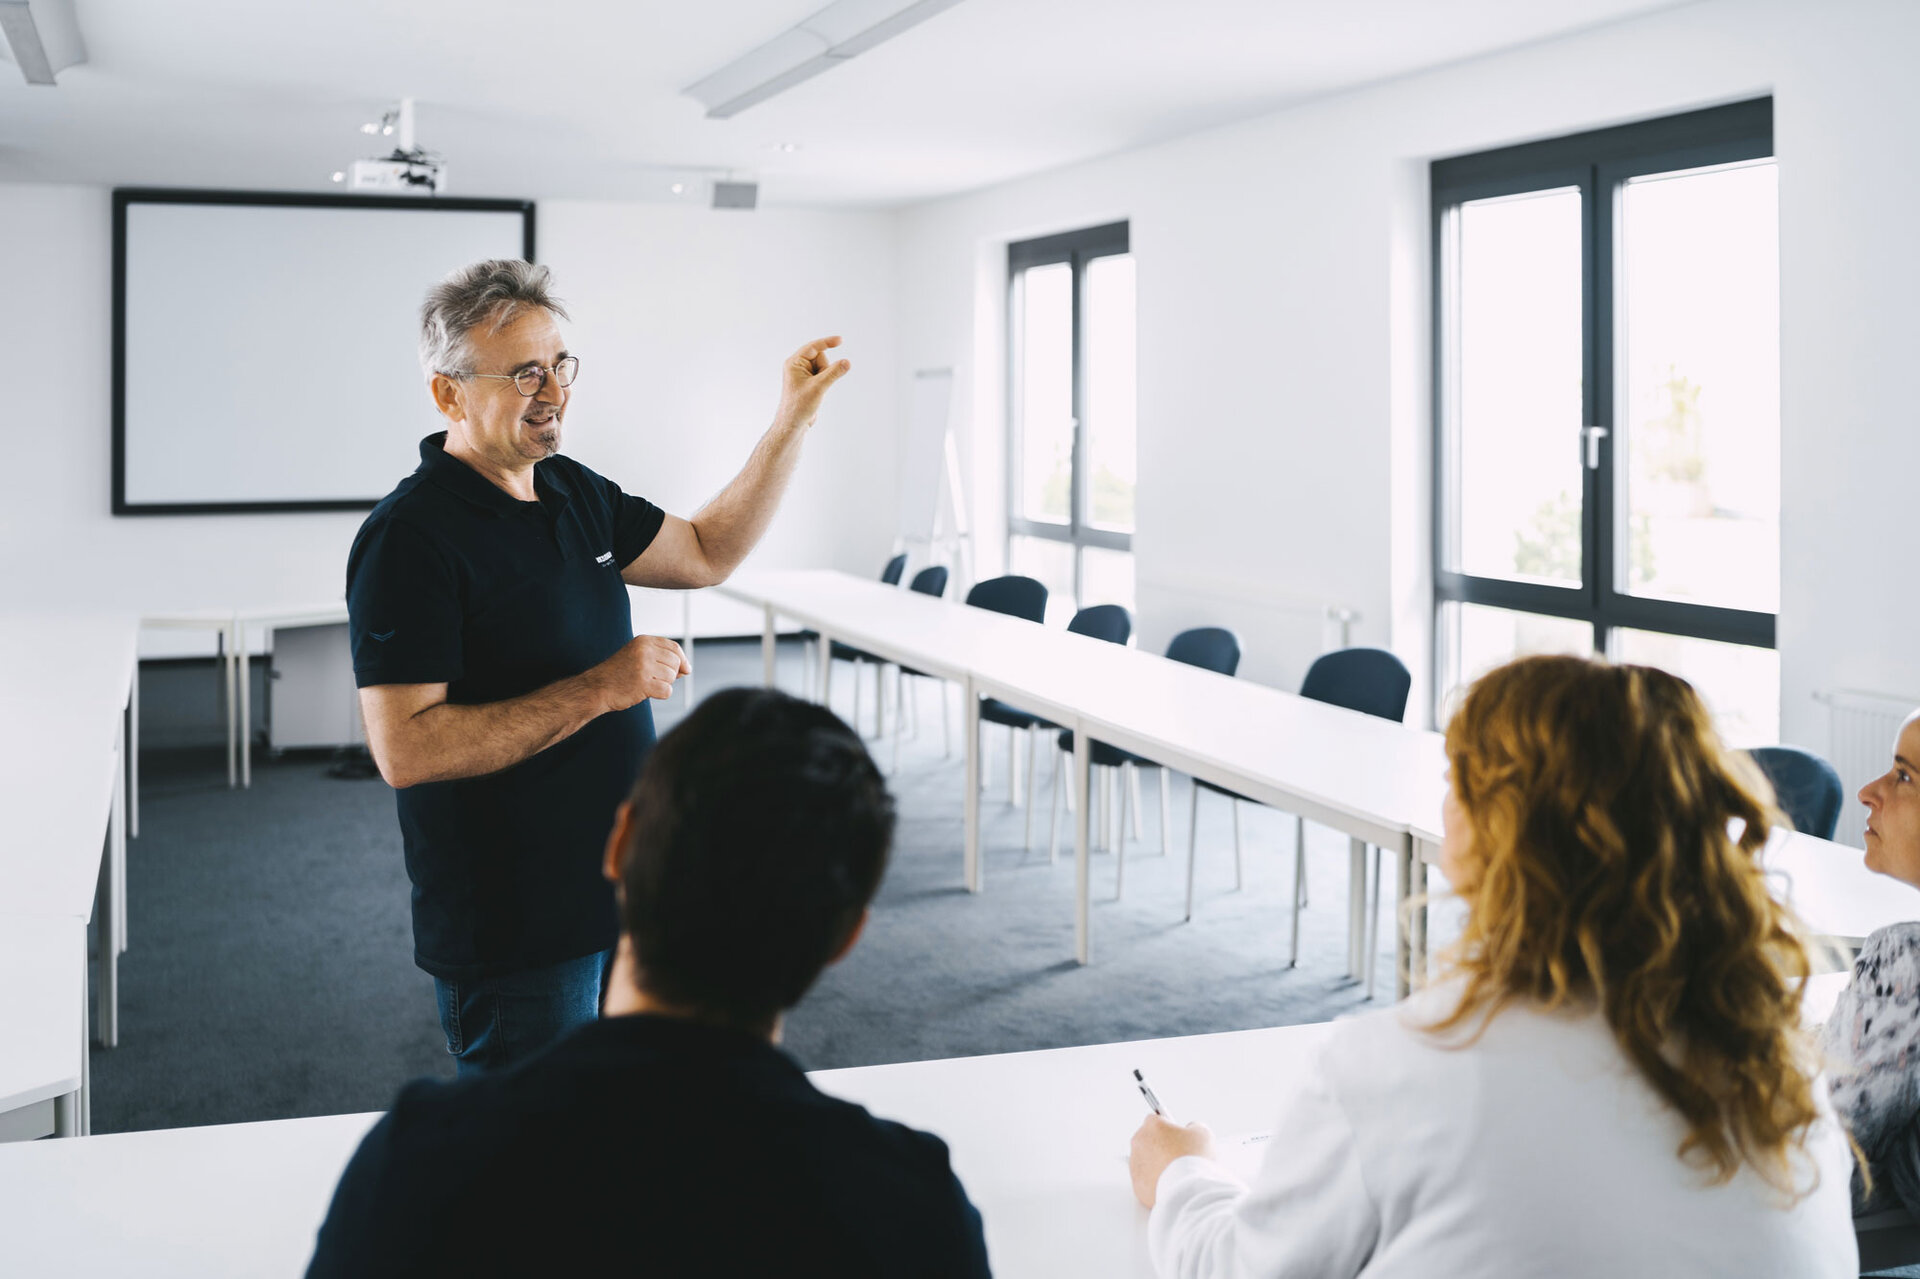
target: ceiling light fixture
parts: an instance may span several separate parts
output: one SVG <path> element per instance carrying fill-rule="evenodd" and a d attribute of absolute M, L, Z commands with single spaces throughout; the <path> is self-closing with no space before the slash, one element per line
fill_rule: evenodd
<path fill-rule="evenodd" d="M 837 0 L 800 23 L 682 91 L 703 104 L 709 119 L 727 119 L 870 49 L 953 6 L 961 0 Z"/>
<path fill-rule="evenodd" d="M 11 60 L 17 64 L 28 84 L 53 86 L 57 72 L 87 60 L 87 55 L 70 0 L 0 0 L 0 33 Z"/>

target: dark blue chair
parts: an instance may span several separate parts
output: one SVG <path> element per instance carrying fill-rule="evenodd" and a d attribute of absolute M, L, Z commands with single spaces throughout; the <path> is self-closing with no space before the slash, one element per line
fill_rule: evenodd
<path fill-rule="evenodd" d="M 1108 830 L 1108 843 L 1117 853 L 1116 901 L 1123 891 L 1127 800 L 1132 799 L 1134 833 L 1138 835 L 1139 803 L 1131 796 L 1128 784 L 1135 768 L 1159 769 L 1161 798 L 1161 851 L 1164 856 L 1168 846 L 1168 816 L 1170 805 L 1170 774 L 1156 762 L 1100 741 L 1089 742 L 1090 764 L 1095 768 L 1117 769 L 1122 783 L 1115 789 L 1122 811 Z M 1234 632 L 1220 627 L 1199 627 L 1180 632 L 1168 643 L 1166 658 L 1229 676 L 1235 675 L 1242 650 Z M 1072 731 L 1062 729 L 1057 740 L 1062 753 L 1073 751 Z M 1050 858 L 1055 855 L 1057 824 L 1050 821 Z M 1192 902 L 1192 858 L 1190 849 L 1188 904 L 1187 914 L 1190 919 Z M 1108 820 L 1107 806 L 1101 805 L 1102 825 Z M 1236 837 L 1236 868 L 1238 864 L 1238 841 Z"/>
<path fill-rule="evenodd" d="M 967 605 L 1041 624 L 1044 620 L 1048 596 L 1047 586 L 1035 579 L 1019 575 L 1005 575 L 976 583 L 965 598 Z M 1013 745 L 1018 735 L 1010 733 L 1009 784 L 1011 800 L 1017 804 L 1017 751 Z M 980 776 L 981 791 L 986 790 L 987 760 L 983 735 Z"/>
<path fill-rule="evenodd" d="M 1834 835 L 1844 801 L 1844 788 L 1835 768 L 1820 756 L 1798 748 L 1783 746 L 1753 748 L 1748 752 L 1772 785 L 1779 806 L 1798 831 L 1831 840 Z"/>
<path fill-rule="evenodd" d="M 1015 708 L 995 698 L 988 697 L 981 700 L 980 716 L 983 721 L 1007 727 L 1010 731 L 1010 751 L 1022 730 L 1028 733 L 1028 766 L 1026 792 L 1031 802 L 1035 778 L 1036 745 L 1030 734 L 1059 727 L 1051 721 L 1039 715 Z M 1093 605 L 1078 611 L 1066 627 L 1069 632 L 1125 646 L 1131 635 L 1132 620 L 1128 611 L 1119 604 Z M 1032 842 L 1033 804 L 1028 802 L 1024 849 L 1030 850 Z M 1053 785 L 1057 797 L 1059 761 L 1056 753 Z M 1050 860 L 1057 854 L 1050 849 Z"/>
<path fill-rule="evenodd" d="M 904 726 L 904 712 L 911 706 L 914 715 L 916 736 L 918 732 L 918 698 L 907 700 L 905 680 L 909 677 L 925 679 L 933 678 L 913 668 L 903 667 L 897 669 L 898 683 L 893 765 L 897 772 L 900 739 Z M 935 565 L 924 569 L 915 574 L 908 588 L 911 592 L 942 598 L 948 586 L 950 573 L 946 566 Z M 944 751 L 947 756 L 951 755 L 949 717 L 946 698 L 943 693 L 941 700 Z"/>
<path fill-rule="evenodd" d="M 1397 722 L 1403 720 L 1411 685 L 1411 673 L 1396 655 L 1378 648 L 1355 647 L 1324 654 L 1311 665 L 1301 687 L 1300 696 Z M 1296 816 L 1295 880 L 1289 967 L 1297 965 L 1299 915 L 1307 900 L 1307 885 L 1303 818 Z M 1372 997 L 1376 964 L 1380 863 L 1378 847 L 1372 849 L 1370 910 L 1367 917 L 1365 962 L 1368 998 Z M 1368 868 L 1362 863 L 1363 877 Z"/>

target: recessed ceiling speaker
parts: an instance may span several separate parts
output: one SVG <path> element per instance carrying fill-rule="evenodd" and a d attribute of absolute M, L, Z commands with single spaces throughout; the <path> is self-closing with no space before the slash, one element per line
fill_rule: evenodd
<path fill-rule="evenodd" d="M 752 210 L 757 206 L 757 182 L 727 181 L 716 180 L 713 185 L 712 208 Z"/>

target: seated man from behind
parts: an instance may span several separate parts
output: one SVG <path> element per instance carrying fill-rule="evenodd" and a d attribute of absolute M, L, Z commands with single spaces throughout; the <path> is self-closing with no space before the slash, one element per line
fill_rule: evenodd
<path fill-rule="evenodd" d="M 951 1170 L 943 1142 L 818 1092 L 778 1044 L 783 1013 L 858 939 L 884 870 L 894 824 L 892 800 L 858 736 L 828 710 L 772 691 L 733 689 L 713 695 L 659 743 L 614 822 L 605 868 L 619 890 L 622 929 L 602 1016 L 513 1070 L 449 1083 L 415 1081 L 365 1139 L 340 1181 L 309 1271 L 309 1276 L 575 1274 L 693 1275 L 976 1276 L 988 1273 L 980 1219 Z"/>

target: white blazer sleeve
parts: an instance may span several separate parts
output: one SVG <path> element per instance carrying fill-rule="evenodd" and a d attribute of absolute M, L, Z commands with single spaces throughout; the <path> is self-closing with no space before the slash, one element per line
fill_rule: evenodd
<path fill-rule="evenodd" d="M 1329 1279 L 1357 1275 L 1374 1250 L 1380 1231 L 1379 1216 L 1363 1181 L 1352 1125 L 1330 1089 L 1324 1051 L 1304 1088 L 1291 1097 L 1275 1128 L 1259 1173 L 1250 1188 L 1216 1162 L 1196 1157 L 1178 1158 L 1162 1174 L 1148 1225 L 1149 1249 L 1158 1275 L 1165 1279 L 1280 1279 L 1293 1275 Z"/>

